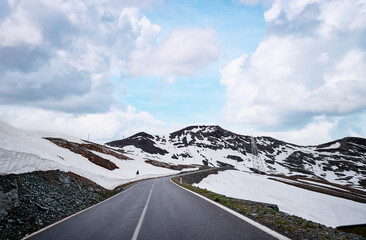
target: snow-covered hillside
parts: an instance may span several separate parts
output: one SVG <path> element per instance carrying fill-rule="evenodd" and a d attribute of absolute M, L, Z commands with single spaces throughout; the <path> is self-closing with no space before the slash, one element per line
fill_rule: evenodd
<path fill-rule="evenodd" d="M 0 121 L 0 174 L 16 174 L 36 171 L 59 170 L 67 172 L 69 171 L 91 180 L 108 189 L 112 189 L 119 185 L 136 180 L 136 170 L 140 172 L 139 178 L 145 178 L 173 174 L 177 172 L 169 169 L 154 166 L 145 162 L 140 156 L 133 154 L 125 154 L 128 160 L 117 158 L 118 154 L 123 155 L 121 152 L 102 146 L 71 137 L 50 133 L 31 132 L 11 127 L 7 123 Z M 99 156 L 102 159 L 108 160 L 118 168 L 110 170 L 94 163 L 82 155 L 65 148 L 61 147 L 43 137 L 62 138 L 77 146 L 83 144 L 94 145 L 96 149 L 101 149 L 105 148 L 104 152 L 115 151 L 113 155 L 103 153 L 100 151 L 94 151 L 82 148 L 81 151 Z"/>
<path fill-rule="evenodd" d="M 294 215 L 302 217 L 302 218 L 333 227 L 357 224 L 364 224 L 366 221 L 366 204 L 303 189 L 276 181 L 270 180 L 267 176 L 232 170 L 228 170 L 206 177 L 199 183 L 193 185 L 205 189 L 231 197 L 248 200 L 276 204 L 281 211 Z"/>
<path fill-rule="evenodd" d="M 180 164 L 193 164 L 213 166 L 220 166 L 228 164 L 240 170 L 251 171 L 252 165 L 251 137 L 230 132 L 218 126 L 191 126 L 165 136 L 155 136 L 145 133 L 139 133 L 128 138 L 121 140 L 113 141 L 105 144 L 115 147 L 119 147 L 133 154 L 137 154 L 146 160 L 148 159 L 158 161 L 175 165 Z M 320 178 L 336 183 L 358 187 L 366 187 L 366 139 L 358 138 L 345 138 L 332 142 L 316 146 L 300 146 L 293 144 L 280 141 L 270 137 L 257 137 L 256 140 L 259 154 L 264 163 L 265 167 L 267 173 L 313 177 Z"/>

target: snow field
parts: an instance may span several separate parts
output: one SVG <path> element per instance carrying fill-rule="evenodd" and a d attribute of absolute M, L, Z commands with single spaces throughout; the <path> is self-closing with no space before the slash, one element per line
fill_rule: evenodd
<path fill-rule="evenodd" d="M 335 227 L 345 225 L 362 224 L 366 224 L 366 204 L 364 204 L 311 191 L 300 188 L 268 179 L 266 176 L 246 173 L 232 170 L 228 170 L 214 175 L 210 175 L 202 180 L 200 183 L 193 185 L 195 186 L 231 197 L 236 198 L 268 203 L 277 204 L 281 211 L 301 217 L 305 219 L 320 223 L 331 227 Z"/>

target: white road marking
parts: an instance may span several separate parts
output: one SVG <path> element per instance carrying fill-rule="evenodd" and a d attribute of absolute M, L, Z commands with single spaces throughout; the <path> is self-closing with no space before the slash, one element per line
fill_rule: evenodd
<path fill-rule="evenodd" d="M 132 235 L 132 240 L 137 240 L 138 235 L 142 225 L 142 223 L 144 219 L 147 209 L 152 193 L 152 192 L 155 182 L 154 182 L 151 187 L 150 192 L 145 205 L 143 211 L 141 215 L 138 223 L 134 232 L 133 237 Z"/>
<path fill-rule="evenodd" d="M 48 226 L 39 230 L 36 232 L 32 233 L 29 235 L 25 236 L 22 240 L 28 239 L 29 238 L 52 227 L 73 217 L 79 214 L 88 210 L 101 204 L 118 196 L 130 190 L 139 184 L 137 182 L 137 184 L 124 191 L 121 192 L 105 200 L 87 208 L 78 212 L 63 219 Z"/>
<path fill-rule="evenodd" d="M 265 226 L 250 219 L 239 213 L 220 204 L 197 193 L 183 187 L 175 183 L 170 179 L 171 182 L 175 185 L 191 193 L 196 195 L 205 200 L 217 206 L 241 219 L 254 226 L 265 232 L 270 235 L 280 240 L 292 240 L 272 230 Z"/>

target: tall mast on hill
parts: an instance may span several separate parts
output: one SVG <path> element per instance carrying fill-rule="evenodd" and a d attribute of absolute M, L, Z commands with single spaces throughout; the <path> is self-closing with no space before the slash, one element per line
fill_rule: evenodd
<path fill-rule="evenodd" d="M 263 173 L 265 173 L 265 170 L 263 162 L 258 153 L 258 151 L 255 138 L 252 136 L 251 135 L 251 140 L 252 158 L 253 168 L 254 172 Z"/>

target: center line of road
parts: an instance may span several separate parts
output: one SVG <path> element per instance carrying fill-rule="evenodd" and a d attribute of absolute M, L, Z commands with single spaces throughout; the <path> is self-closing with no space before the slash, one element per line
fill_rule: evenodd
<path fill-rule="evenodd" d="M 137 240 L 138 235 L 141 227 L 142 225 L 143 220 L 145 216 L 147 209 L 152 193 L 152 192 L 155 182 L 154 182 L 151 187 L 150 192 L 145 205 L 143 211 L 141 215 L 138 223 L 134 232 L 133 237 L 132 235 L 132 240 Z"/>

